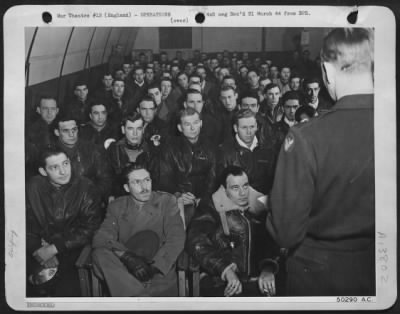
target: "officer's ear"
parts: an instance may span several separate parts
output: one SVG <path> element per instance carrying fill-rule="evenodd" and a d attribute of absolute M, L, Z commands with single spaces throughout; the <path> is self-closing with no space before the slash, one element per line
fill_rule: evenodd
<path fill-rule="evenodd" d="M 181 124 L 180 123 L 178 124 L 177 125 L 178 130 L 182 133 L 183 131 Z"/>
<path fill-rule="evenodd" d="M 47 175 L 47 173 L 43 167 L 39 167 L 38 170 L 41 175 L 46 177 Z"/>
<path fill-rule="evenodd" d="M 126 135 L 125 134 L 125 126 L 123 126 L 125 125 L 121 126 L 121 130 L 122 134 Z"/>
<path fill-rule="evenodd" d="M 184 108 L 187 109 L 187 103 L 186 100 L 183 104 Z"/>
<path fill-rule="evenodd" d="M 42 114 L 41 113 L 39 105 L 36 109 L 36 111 L 38 114 Z"/>
<path fill-rule="evenodd" d="M 128 193 L 130 193 L 129 187 L 128 184 L 124 184 L 123 186 L 125 191 Z"/>
<path fill-rule="evenodd" d="M 56 129 L 54 129 L 54 132 L 57 137 L 61 136 L 60 135 L 59 131 L 56 127 Z"/>
<path fill-rule="evenodd" d="M 332 84 L 335 80 L 336 71 L 334 67 L 331 63 L 325 62 L 323 62 L 321 68 L 322 66 L 323 77 L 325 77 L 327 85 L 328 84 Z"/>

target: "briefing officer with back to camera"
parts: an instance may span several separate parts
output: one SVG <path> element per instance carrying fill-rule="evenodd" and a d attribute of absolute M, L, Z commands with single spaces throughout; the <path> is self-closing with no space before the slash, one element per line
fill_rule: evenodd
<path fill-rule="evenodd" d="M 336 102 L 331 110 L 308 122 L 290 129 L 281 149 L 270 199 L 271 211 L 267 220 L 267 227 L 279 245 L 289 249 L 287 264 L 287 294 L 291 296 L 321 296 L 344 295 L 350 296 L 375 295 L 375 210 L 374 143 L 373 84 L 373 33 L 371 29 L 357 28 L 341 28 L 331 31 L 324 40 L 321 55 L 323 78 L 330 95 Z"/>

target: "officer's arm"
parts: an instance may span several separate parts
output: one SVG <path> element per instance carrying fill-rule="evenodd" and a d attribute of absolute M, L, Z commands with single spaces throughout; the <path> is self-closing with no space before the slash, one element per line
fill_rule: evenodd
<path fill-rule="evenodd" d="M 271 193 L 271 211 L 267 220 L 267 227 L 279 245 L 285 248 L 291 248 L 303 240 L 307 231 L 307 228 L 315 187 L 316 162 L 314 158 L 314 154 L 313 149 L 309 142 L 295 129 L 289 132 L 283 143 L 278 160 L 273 187 Z"/>

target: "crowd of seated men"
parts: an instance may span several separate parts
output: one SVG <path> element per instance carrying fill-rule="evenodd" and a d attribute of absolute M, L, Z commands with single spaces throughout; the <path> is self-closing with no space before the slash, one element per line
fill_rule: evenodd
<path fill-rule="evenodd" d="M 177 296 L 175 265 L 178 255 L 184 250 L 201 266 L 201 296 L 264 296 L 285 295 L 285 248 L 278 248 L 265 228 L 266 205 L 263 196 L 268 196 L 273 183 L 275 166 L 282 143 L 290 127 L 303 123 L 329 109 L 332 104 L 328 97 L 323 98 L 318 64 L 310 60 L 307 50 L 300 56 L 296 51 L 291 61 L 279 67 L 270 60 L 249 57 L 249 53 L 240 53 L 225 51 L 212 55 L 195 50 L 191 59 L 185 59 L 179 50 L 172 61 L 165 52 L 150 61 L 143 55 L 124 57 L 119 46 L 111 57 L 98 89 L 90 90 L 88 81 L 77 80 L 73 87 L 73 94 L 61 105 L 52 94 L 41 95 L 36 107 L 37 119 L 27 122 L 25 136 L 27 211 L 27 296 L 79 296 L 79 283 L 74 263 L 84 245 L 92 244 L 95 274 L 105 282 L 110 296 Z"/>

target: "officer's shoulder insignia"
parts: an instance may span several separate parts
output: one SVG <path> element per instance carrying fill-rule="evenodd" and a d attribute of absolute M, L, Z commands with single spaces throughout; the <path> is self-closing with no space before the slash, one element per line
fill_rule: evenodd
<path fill-rule="evenodd" d="M 292 133 L 288 133 L 285 139 L 284 144 L 284 151 L 287 152 L 291 152 L 293 150 L 295 139 L 294 141 L 294 137 Z"/>

